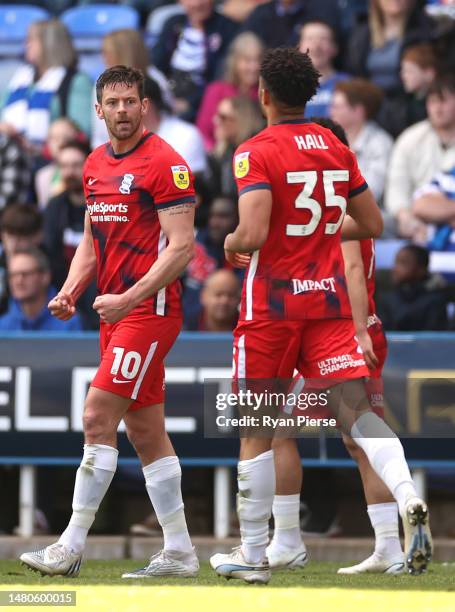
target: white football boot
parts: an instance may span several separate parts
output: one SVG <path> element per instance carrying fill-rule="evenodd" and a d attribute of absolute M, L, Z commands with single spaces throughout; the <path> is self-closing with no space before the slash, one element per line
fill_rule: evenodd
<path fill-rule="evenodd" d="M 374 552 L 372 555 L 360 563 L 353 566 L 340 568 L 337 572 L 339 574 L 346 574 L 350 575 L 367 573 L 382 574 L 402 574 L 405 570 L 404 556 L 402 555 L 396 558 L 386 558 Z"/>
<path fill-rule="evenodd" d="M 244 557 L 240 546 L 233 549 L 231 553 L 224 554 L 220 553 L 213 555 L 210 559 L 210 564 L 217 574 L 228 579 L 234 578 L 241 579 L 248 583 L 258 583 L 267 584 L 271 577 L 270 567 L 268 560 L 265 556 L 261 562 L 256 564 L 247 562 Z"/>
<path fill-rule="evenodd" d="M 31 569 L 40 572 L 42 576 L 47 575 L 51 576 L 60 575 L 71 577 L 77 577 L 79 573 L 82 560 L 82 554 L 73 552 L 72 550 L 57 542 L 39 551 L 23 553 L 20 557 L 21 562 Z"/>
<path fill-rule="evenodd" d="M 433 543 L 429 523 L 429 511 L 425 502 L 418 497 L 413 497 L 407 500 L 402 517 L 403 527 L 405 539 L 404 549 L 406 566 L 409 573 L 415 575 L 425 572 L 433 554 Z"/>
<path fill-rule="evenodd" d="M 308 554 L 305 546 L 303 543 L 298 548 L 286 549 L 274 547 L 272 542 L 267 548 L 266 553 L 271 570 L 284 569 L 292 569 L 303 568 L 308 562 Z"/>
<path fill-rule="evenodd" d="M 199 564 L 198 559 L 194 551 L 188 553 L 184 553 L 180 551 L 162 550 L 151 557 L 149 563 L 142 568 L 130 572 L 126 572 L 121 577 L 125 579 L 163 577 L 197 577 L 199 570 Z"/>

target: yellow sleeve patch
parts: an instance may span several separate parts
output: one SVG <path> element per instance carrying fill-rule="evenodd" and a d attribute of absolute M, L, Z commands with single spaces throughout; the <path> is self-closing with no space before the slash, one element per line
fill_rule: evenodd
<path fill-rule="evenodd" d="M 235 172 L 235 177 L 240 179 L 245 177 L 248 173 L 250 168 L 249 162 L 249 158 L 250 152 L 242 152 L 235 156 L 234 166 Z"/>
<path fill-rule="evenodd" d="M 182 189 L 187 189 L 190 184 L 189 172 L 187 167 L 183 165 L 178 166 L 172 166 L 171 169 L 174 183 L 177 188 Z"/>

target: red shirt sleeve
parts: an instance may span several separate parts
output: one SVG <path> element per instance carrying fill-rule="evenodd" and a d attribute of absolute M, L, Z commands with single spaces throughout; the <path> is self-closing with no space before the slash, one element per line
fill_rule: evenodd
<path fill-rule="evenodd" d="M 272 189 L 266 166 L 264 157 L 260 149 L 256 143 L 247 142 L 238 147 L 234 156 L 233 163 L 233 171 L 237 186 L 239 196 L 249 191 L 260 189 Z"/>
<path fill-rule="evenodd" d="M 361 173 L 358 164 L 356 157 L 353 151 L 347 148 L 348 156 L 349 180 L 349 197 L 353 197 L 361 193 L 367 189 L 368 185 Z"/>
<path fill-rule="evenodd" d="M 162 152 L 154 164 L 150 175 L 151 183 L 151 191 L 156 209 L 161 210 L 173 206 L 184 204 L 195 204 L 195 200 L 194 181 L 192 173 L 184 159 L 169 146 L 169 149 Z"/>

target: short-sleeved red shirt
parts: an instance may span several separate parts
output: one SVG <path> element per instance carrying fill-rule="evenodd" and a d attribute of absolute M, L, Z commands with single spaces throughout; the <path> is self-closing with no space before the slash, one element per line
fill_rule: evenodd
<path fill-rule="evenodd" d="M 304 120 L 279 123 L 269 127 L 239 146 L 234 157 L 234 173 L 240 195 L 252 190 L 269 189 L 272 193 L 273 203 L 268 237 L 261 249 L 253 254 L 245 279 L 242 295 L 240 320 L 351 318 L 351 313 L 347 291 L 341 247 L 340 232 L 348 199 L 366 189 L 367 185 L 359 170 L 355 155 L 326 128 Z"/>
<path fill-rule="evenodd" d="M 158 136 L 146 131 L 133 150 L 123 154 L 115 154 L 109 142 L 94 150 L 87 159 L 84 170 L 84 187 L 97 259 L 97 279 L 99 292 L 117 294 L 123 293 L 145 275 L 167 244 L 166 236 L 162 232 L 158 217 L 158 211 L 171 206 L 195 202 L 192 176 L 185 161 L 174 149 Z M 180 316 L 180 282 L 176 280 L 140 305 L 132 312 L 172 316 Z"/>

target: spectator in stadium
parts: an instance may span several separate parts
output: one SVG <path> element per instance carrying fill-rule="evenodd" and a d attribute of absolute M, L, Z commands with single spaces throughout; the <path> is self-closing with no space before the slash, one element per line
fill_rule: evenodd
<path fill-rule="evenodd" d="M 117 65 L 126 65 L 140 70 L 152 79 L 159 85 L 164 101 L 169 108 L 173 107 L 174 101 L 169 82 L 162 72 L 149 61 L 149 53 L 145 45 L 142 33 L 136 30 L 126 28 L 112 32 L 103 37 L 102 50 L 103 59 L 107 69 Z M 108 140 L 107 132 L 104 121 L 99 120 L 95 111 L 96 93 L 94 88 L 93 91 L 91 126 L 92 135 L 91 142 L 92 148 L 95 148 Z"/>
<path fill-rule="evenodd" d="M 399 135 L 403 130 L 412 125 L 427 118 L 426 105 L 426 98 L 428 91 L 440 68 L 440 63 L 432 46 L 428 43 L 419 43 L 405 48 L 401 56 L 400 71 L 402 86 L 402 91 L 390 98 L 385 99 L 379 118 L 381 125 L 394 137 Z"/>
<path fill-rule="evenodd" d="M 193 331 L 222 332 L 228 332 L 233 330 L 238 320 L 241 286 L 238 276 L 232 270 L 222 269 L 214 272 L 206 278 L 200 296 L 201 309 L 198 317 L 194 320 L 187 323 L 185 329 Z"/>
<path fill-rule="evenodd" d="M 172 146 L 185 160 L 194 174 L 203 175 L 207 170 L 207 159 L 203 142 L 202 136 L 196 126 L 175 116 L 166 105 L 162 97 L 161 91 L 157 83 L 149 78 L 145 78 L 145 94 L 149 101 L 148 111 L 144 119 L 144 124 L 147 129 L 157 134 Z"/>
<path fill-rule="evenodd" d="M 350 148 L 355 152 L 360 169 L 378 203 L 382 200 L 389 161 L 393 145 L 393 139 L 374 120 L 378 113 L 383 97 L 381 90 L 375 85 L 364 79 L 357 78 L 347 81 L 336 83 L 331 108 L 331 118 L 340 124 L 345 130 L 349 143 Z"/>
<path fill-rule="evenodd" d="M 194 257 L 188 265 L 183 282 L 183 303 L 184 326 L 194 327 L 199 319 L 201 311 L 200 296 L 201 290 L 206 279 L 215 271 L 226 267 L 230 268 L 225 259 L 224 252 L 224 239 L 235 227 L 238 219 L 236 199 L 220 196 L 213 201 L 209 211 L 207 227 L 197 231 L 194 249 Z M 239 274 L 242 272 L 236 270 Z"/>
<path fill-rule="evenodd" d="M 31 166 L 29 158 L 19 138 L 0 131 L 0 209 L 17 202 L 25 202 L 29 201 L 31 182 Z"/>
<path fill-rule="evenodd" d="M 63 116 L 69 116 L 89 137 L 91 111 L 92 85 L 90 79 L 84 74 L 77 72 L 77 58 L 69 33 L 63 23 L 56 19 L 36 21 L 30 26 L 25 46 L 25 57 L 28 64 L 17 70 L 9 85 L 1 109 L 1 130 L 22 135 L 27 142 L 35 151 L 40 152 L 47 138 L 49 127 L 53 119 Z"/>
<path fill-rule="evenodd" d="M 61 321 L 52 316 L 47 307 L 48 302 L 56 295 L 56 291 L 51 285 L 51 275 L 48 259 L 41 250 L 35 247 L 18 250 L 10 257 L 8 267 L 8 282 L 11 296 L 8 303 L 8 310 L 0 318 L 0 330 L 7 331 L 78 331 L 82 329 L 80 320 L 78 315 L 68 321 Z"/>
<path fill-rule="evenodd" d="M 346 60 L 346 70 L 355 76 L 363 77 L 372 81 L 386 92 L 387 96 L 392 96 L 401 92 L 400 71 L 400 53 L 408 44 L 413 43 L 427 41 L 431 38 L 434 28 L 434 22 L 423 10 L 424 0 L 370 0 L 370 4 L 367 22 L 359 23 L 353 30 L 349 38 Z"/>
<path fill-rule="evenodd" d="M 47 152 L 50 157 L 50 161 L 36 172 L 35 177 L 35 190 L 39 208 L 43 209 L 51 198 L 61 193 L 64 189 L 57 162 L 58 153 L 63 145 L 78 138 L 81 133 L 77 125 L 70 119 L 66 117 L 62 117 L 54 120 L 50 126 L 46 143 Z"/>
<path fill-rule="evenodd" d="M 338 3 L 333 0 L 271 0 L 271 1 L 259 4 L 251 13 L 244 23 L 243 30 L 253 32 L 262 39 L 266 47 L 270 48 L 282 46 L 292 46 L 297 44 L 301 27 L 305 22 L 322 20 L 331 26 L 335 31 L 339 32 L 342 14 Z"/>
<path fill-rule="evenodd" d="M 429 272 L 429 253 L 427 249 L 416 245 L 407 245 L 398 251 L 392 271 L 392 280 L 394 287 L 392 291 L 381 294 L 379 298 L 378 313 L 385 329 L 391 331 L 431 331 L 444 330 L 448 328 L 447 306 L 447 284 L 443 277 Z"/>
<path fill-rule="evenodd" d="M 60 288 L 66 278 L 73 257 L 83 235 L 86 206 L 83 185 L 83 167 L 90 150 L 87 145 L 79 141 L 72 141 L 62 145 L 57 158 L 59 171 L 64 189 L 61 193 L 50 200 L 44 211 L 44 245 L 46 252 L 49 256 L 52 274 L 52 283 L 56 288 Z M 85 329 L 99 329 L 99 317 L 92 307 L 97 294 L 96 284 L 92 283 L 79 300 L 78 307 Z"/>
<path fill-rule="evenodd" d="M 455 251 L 455 164 L 449 171 L 439 173 L 427 184 L 415 192 L 412 207 L 412 212 L 419 221 L 427 224 L 427 245 L 430 250 L 445 251 Z"/>
<path fill-rule="evenodd" d="M 214 7 L 214 0 L 179 0 L 186 13 L 172 16 L 166 21 L 156 44 L 152 51 L 152 56 L 156 65 L 173 83 L 173 93 L 176 99 L 175 109 L 178 115 L 187 120 L 194 120 L 199 106 L 204 88 L 207 84 L 219 77 L 223 61 L 228 48 L 238 31 L 238 24 L 216 11 Z"/>
<path fill-rule="evenodd" d="M 24 204 L 12 204 L 4 209 L 0 219 L 0 236 L 1 240 L 0 249 L 0 314 L 6 311 L 9 295 L 9 290 L 7 281 L 8 263 L 12 255 L 18 250 L 31 247 L 36 247 L 41 244 L 43 235 L 42 228 L 43 223 L 42 216 L 35 206 Z"/>
<path fill-rule="evenodd" d="M 413 214 L 411 207 L 414 193 L 433 178 L 439 172 L 451 169 L 455 164 L 455 75 L 451 73 L 438 78 L 430 87 L 427 97 L 428 120 L 422 121 L 406 129 L 397 140 L 394 146 L 391 158 L 385 196 L 385 208 L 395 218 L 397 232 L 400 236 L 412 239 L 416 242 L 426 244 L 427 235 L 426 225 Z"/>
<path fill-rule="evenodd" d="M 212 149 L 215 143 L 213 122 L 217 107 L 220 101 L 225 98 L 240 95 L 249 96 L 252 100 L 257 101 L 258 95 L 259 67 L 264 48 L 259 38 L 251 32 L 244 32 L 236 37 L 231 45 L 227 56 L 224 76 L 223 80 L 215 81 L 207 86 L 199 109 L 196 123 L 204 138 L 205 145 L 208 150 Z"/>
<path fill-rule="evenodd" d="M 211 172 L 211 188 L 214 195 L 224 194 L 234 198 L 238 195 L 232 169 L 232 157 L 238 145 L 259 131 L 265 126 L 257 103 L 244 96 L 237 96 L 232 98 L 225 98 L 218 104 L 217 111 L 214 117 L 214 127 L 215 145 L 209 157 Z"/>
<path fill-rule="evenodd" d="M 322 21 L 309 21 L 302 26 L 300 34 L 299 48 L 302 53 L 308 52 L 315 68 L 316 68 L 321 75 L 319 82 L 319 87 L 316 94 L 307 104 L 305 110 L 305 117 L 317 116 L 321 117 L 325 117 L 329 116 L 329 111 L 335 86 L 339 82 L 350 78 L 347 73 L 336 71 L 333 62 L 339 52 L 335 30 L 331 25 Z"/>

